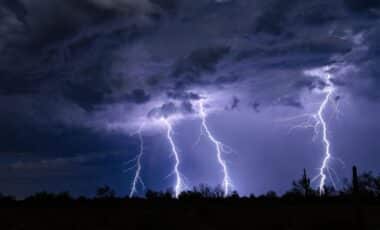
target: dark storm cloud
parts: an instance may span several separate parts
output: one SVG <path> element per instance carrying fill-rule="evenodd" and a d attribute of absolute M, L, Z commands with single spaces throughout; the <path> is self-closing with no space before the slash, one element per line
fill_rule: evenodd
<path fill-rule="evenodd" d="M 150 99 L 150 95 L 143 89 L 134 89 L 131 94 L 127 95 L 127 100 L 128 98 L 130 102 L 131 101 L 137 104 L 140 104 L 148 102 Z"/>
<path fill-rule="evenodd" d="M 3 140 L 0 145 L 2 152 L 16 153 L 25 152 L 29 153 L 29 157 L 36 156 L 70 156 L 77 153 L 88 154 L 102 152 L 125 152 L 125 149 L 130 147 L 135 141 L 132 140 L 126 141 L 125 136 L 121 134 L 111 133 L 100 133 L 91 129 L 79 128 L 72 128 L 60 125 L 39 125 L 35 123 L 24 123 L 22 124 L 12 124 L 6 125 L 2 124 L 2 129 L 3 131 L 0 136 Z"/>
<path fill-rule="evenodd" d="M 158 6 L 162 9 L 172 14 L 176 13 L 176 11 L 178 7 L 179 1 L 175 0 L 150 0 L 152 3 Z"/>
<path fill-rule="evenodd" d="M 151 118 L 168 118 L 174 115 L 182 114 L 190 114 L 194 113 L 194 111 L 192 103 L 188 101 L 182 101 L 181 103 L 177 104 L 172 102 L 166 103 L 157 108 L 155 108 L 150 111 L 149 110 L 148 117 Z"/>
<path fill-rule="evenodd" d="M 88 110 L 105 101 L 120 83 L 119 79 L 113 75 L 106 77 L 110 70 L 112 52 L 126 42 L 132 42 L 144 31 L 135 18 L 145 14 L 143 1 L 111 1 L 107 3 L 93 0 L 83 1 L 40 1 L 31 2 L 21 1 L 11 3 L 6 0 L 2 8 L 8 12 L 6 16 L 8 20 L 4 22 L 3 27 L 9 29 L 0 40 L 0 49 L 3 55 L 0 59 L 0 68 L 1 80 L 0 93 L 4 95 L 20 95 L 37 93 L 64 97 Z M 130 89 L 131 93 L 124 97 L 127 101 L 141 103 L 147 100 L 149 96 L 141 92 Z M 17 23 L 20 19 L 21 15 L 26 19 L 25 23 Z M 13 64 L 20 61 L 19 66 Z"/>
<path fill-rule="evenodd" d="M 168 98 L 179 100 L 200 100 L 201 98 L 201 96 L 193 92 L 174 91 L 173 91 L 168 91 L 167 94 Z"/>
<path fill-rule="evenodd" d="M 351 10 L 357 12 L 367 12 L 374 9 L 380 9 L 380 2 L 376 0 L 344 0 L 345 5 Z"/>
<path fill-rule="evenodd" d="M 19 3 L 21 2 L 17 0 L 4 0 L 3 3 L 5 8 L 9 9 L 17 18 L 19 20 L 24 23 L 25 23 L 25 17 L 27 13 L 27 12 L 23 4 Z"/>
<path fill-rule="evenodd" d="M 75 1 L 43 0 L 33 1 L 21 0 L 15 1 L 3 0 L 0 6 L 0 17 L 2 22 L 0 26 L 0 95 L 3 109 L 17 115 L 18 122 L 41 124 L 52 123 L 44 127 L 79 128 L 87 129 L 94 124 L 98 130 L 102 123 L 107 124 L 109 119 L 118 121 L 139 108 L 147 106 L 139 115 L 162 116 L 167 117 L 176 114 L 193 114 L 192 101 L 203 97 L 192 88 L 221 91 L 233 86 L 233 92 L 226 93 L 222 107 L 235 108 L 252 104 L 252 108 L 256 111 L 270 105 L 284 105 L 302 108 L 298 98 L 302 89 L 324 88 L 323 82 L 305 77 L 302 73 L 305 69 L 336 63 L 332 57 L 338 57 L 360 69 L 356 76 L 337 79 L 337 86 L 346 88 L 372 99 L 379 99 L 378 57 L 380 52 L 378 42 L 379 35 L 375 19 L 379 5 L 377 1 L 356 1 L 352 0 L 332 1 L 314 0 L 310 1 L 254 0 L 215 1 L 211 0 L 190 1 L 160 0 L 115 0 L 109 1 L 91 0 Z M 368 51 L 361 51 L 360 55 L 356 55 L 358 43 L 352 40 L 359 31 L 364 33 L 363 44 L 369 47 Z M 17 107 L 16 104 L 27 105 L 28 110 Z M 97 115 L 103 112 L 113 118 Z M 113 112 L 114 107 L 119 109 L 124 111 Z M 2 122 L 9 122 L 10 118 L 4 118 Z"/>
<path fill-rule="evenodd" d="M 369 45 L 368 49 L 368 53 L 369 59 L 364 62 L 363 66 L 358 74 L 363 75 L 369 76 L 370 77 L 369 82 L 371 88 L 367 91 L 370 98 L 378 100 L 380 100 L 380 46 L 378 40 L 379 42 L 380 36 L 380 30 L 378 26 L 373 32 L 368 35 Z M 362 91 L 366 91 L 365 87 Z"/>
<path fill-rule="evenodd" d="M 251 108 L 256 112 L 258 112 L 256 113 L 260 112 L 260 103 L 258 102 L 253 102 L 251 103 L 250 104 Z"/>
<path fill-rule="evenodd" d="M 123 79 L 110 73 L 113 52 L 127 42 L 133 42 L 150 27 L 149 22 L 145 27 L 144 15 L 151 11 L 149 3 L 145 1 L 112 1 L 104 2 L 95 0 L 75 1 L 9 1 L 0 1 L 0 33 L 0 102 L 1 108 L 0 125 L 3 131 L 1 149 L 10 152 L 28 151 L 37 154 L 47 154 L 56 155 L 77 152 L 95 152 L 99 150 L 124 149 L 128 142 L 112 134 L 99 133 L 88 126 L 93 112 L 105 105 L 119 103 L 143 104 L 151 99 L 149 93 L 138 87 L 123 87 Z"/>
<path fill-rule="evenodd" d="M 167 118 L 174 115 L 182 115 L 191 114 L 195 112 L 193 106 L 192 101 L 197 101 L 201 99 L 202 99 L 202 97 L 196 93 L 192 92 L 181 91 L 175 90 L 177 91 L 170 90 L 172 91 L 168 91 L 166 96 L 169 100 L 173 100 L 173 102 L 168 102 L 161 105 L 160 107 L 154 108 L 150 111 L 149 111 L 147 116 L 150 118 L 163 118 L 161 117 Z"/>
<path fill-rule="evenodd" d="M 90 27 L 105 23 L 105 22 L 116 18 L 120 15 L 127 14 L 133 12 L 124 12 L 116 7 L 104 7 L 94 1 L 89 0 L 83 1 L 51 1 L 41 0 L 32 2 L 22 1 L 18 1 L 18 4 L 5 4 L 5 8 L 11 9 L 18 19 L 21 11 L 25 22 L 24 25 L 20 25 L 8 34 L 6 36 L 13 36 L 13 41 L 9 41 L 8 49 L 12 51 L 17 50 L 26 54 L 34 55 L 38 54 L 39 50 L 49 46 L 62 45 L 57 43 L 74 37 L 86 30 Z M 9 15 L 11 18 L 13 15 Z"/>
<path fill-rule="evenodd" d="M 258 16 L 253 29 L 255 33 L 267 33 L 271 35 L 280 35 L 285 32 L 286 26 L 286 17 L 288 12 L 297 4 L 298 0 L 291 0 L 289 1 L 272 1 L 268 6 L 263 9 L 260 16 Z"/>
<path fill-rule="evenodd" d="M 118 103 L 128 103 L 141 104 L 145 103 L 149 101 L 151 97 L 144 89 L 134 89 L 129 92 L 123 93 L 120 95 L 113 95 L 114 90 L 117 88 L 117 81 L 113 82 L 108 80 L 102 76 L 99 80 L 94 74 L 91 78 L 87 79 L 83 79 L 83 82 L 70 83 L 64 86 L 63 91 L 63 95 L 68 99 L 77 104 L 83 108 L 88 111 L 92 111 L 102 106 L 106 105 L 110 105 Z"/>
<path fill-rule="evenodd" d="M 351 80 L 350 82 L 346 82 L 344 86 L 350 89 L 353 94 L 364 97 L 371 100 L 375 102 L 380 102 L 380 80 L 379 76 L 380 72 L 379 61 L 374 60 L 370 60 L 361 64 L 361 69 L 357 72 L 349 76 L 345 76 Z"/>
<path fill-rule="evenodd" d="M 148 113 L 148 117 L 160 118 L 163 117 L 165 118 L 170 116 L 171 115 L 178 113 L 178 108 L 174 103 L 170 102 L 170 103 L 163 104 L 163 105 L 157 108 L 155 108 Z"/>
<path fill-rule="evenodd" d="M 280 98 L 279 99 L 278 104 L 285 105 L 285 106 L 289 106 L 297 108 L 303 108 L 303 107 L 302 103 L 297 99 L 299 98 L 287 97 L 282 97 Z"/>
<path fill-rule="evenodd" d="M 228 54 L 230 50 L 228 47 L 220 46 L 214 47 L 202 48 L 192 51 L 189 56 L 185 58 L 180 60 L 175 64 L 174 69 L 172 73 L 172 77 L 176 79 L 179 86 L 195 83 L 203 83 L 201 78 L 202 74 L 207 73 L 211 73 L 215 71 L 215 66 L 224 56 Z"/>
<path fill-rule="evenodd" d="M 298 81 L 294 84 L 295 89 L 299 89 L 306 88 L 311 91 L 311 90 L 316 89 L 322 89 L 326 87 L 326 83 L 323 81 L 319 79 L 302 79 Z"/>
<path fill-rule="evenodd" d="M 216 79 L 215 83 L 218 84 L 230 84 L 238 81 L 239 80 L 239 76 L 232 74 L 231 75 L 221 76 Z"/>
<path fill-rule="evenodd" d="M 236 97 L 233 97 L 230 105 L 226 107 L 226 110 L 233 110 L 237 109 L 240 103 L 240 99 L 239 98 L 235 96 Z"/>
<path fill-rule="evenodd" d="M 102 165 L 110 152 L 135 152 L 139 141 L 129 135 L 144 120 L 192 116 L 196 112 L 195 101 L 205 98 L 207 112 L 220 111 L 222 116 L 210 116 L 210 126 L 220 140 L 236 142 L 236 147 L 253 144 L 241 157 L 251 169 L 263 170 L 253 165 L 246 157 L 260 157 L 262 152 L 270 170 L 283 167 L 283 161 L 266 158 L 275 152 L 294 152 L 286 145 L 291 137 L 285 131 L 273 126 L 274 117 L 269 107 L 275 107 L 285 114 L 288 110 L 304 112 L 307 106 L 302 97 L 316 89 L 324 89 L 327 85 L 317 77 L 307 76 L 304 71 L 328 65 L 335 65 L 333 84 L 343 93 L 335 96 L 335 100 L 345 100 L 347 94 L 363 98 L 373 110 L 380 99 L 380 31 L 379 27 L 380 3 L 376 0 L 195 0 L 0 0 L 0 141 L 0 152 L 10 154 L 25 153 L 29 158 L 12 164 L 12 170 L 51 168 L 81 163 Z M 147 144 L 147 163 L 152 155 L 156 163 L 161 148 L 152 145 Z M 309 137 L 303 135 L 303 139 L 292 144 L 303 153 L 312 147 L 306 143 Z M 176 140 L 180 146 L 184 138 L 191 140 L 188 128 L 185 132 L 177 132 Z M 358 121 L 368 122 L 363 131 L 376 124 L 376 113 L 372 119 L 356 119 L 347 126 Z M 288 154 L 294 164 L 285 164 L 294 169 L 299 160 Z M 251 183 L 258 183 L 250 176 L 263 174 L 256 171 L 248 176 Z M 372 114 L 372 110 L 363 110 L 358 116 Z M 281 137 L 281 141 L 269 146 L 277 136 Z M 119 159 L 109 163 L 114 174 L 114 165 Z M 197 136 L 199 123 L 193 124 Z M 366 131 L 365 140 L 369 139 L 370 131 Z M 231 121 L 237 123 L 226 129 Z M 247 116 L 244 106 L 250 109 Z M 168 149 L 163 143 L 163 153 Z M 127 184 L 123 174 L 122 184 Z M 121 126 L 121 132 L 113 126 Z M 268 146 L 274 149 L 263 151 Z M 345 142 L 348 149 L 353 147 Z M 234 135 L 243 131 L 244 135 Z M 301 169 L 305 162 L 300 162 Z M 151 180 L 157 181 L 156 175 Z"/>
<path fill-rule="evenodd" d="M 347 89 L 348 91 L 356 96 L 364 97 L 373 101 L 379 101 L 380 97 L 380 64 L 379 60 L 380 56 L 380 50 L 378 41 L 380 37 L 380 30 L 378 26 L 378 19 L 374 20 L 365 17 L 362 23 L 365 23 L 365 28 L 357 39 L 361 42 L 360 48 L 355 49 L 347 55 L 346 60 L 347 63 L 352 65 L 352 67 L 347 67 L 348 71 L 342 71 L 343 73 L 333 82 L 337 85 Z M 380 14 L 379 16 L 376 18 L 380 18 Z"/>
<path fill-rule="evenodd" d="M 333 54 L 350 52 L 351 43 L 329 36 L 322 36 L 318 33 L 327 32 L 323 24 L 343 15 L 340 11 L 330 11 L 338 4 L 315 1 L 308 3 L 294 0 L 289 2 L 275 1 L 249 3 L 245 1 L 232 1 L 225 6 L 212 1 L 202 1 L 191 4 L 168 0 L 153 0 L 144 4 L 145 9 L 134 1 L 112 1 L 108 3 L 92 0 L 85 1 L 40 1 L 33 3 L 8 3 L 4 5 L 19 15 L 26 14 L 27 26 L 18 25 L 25 31 L 16 30 L 12 33 L 17 39 L 8 42 L 5 52 L 9 54 L 4 62 L 12 62 L 20 55 L 26 60 L 25 65 L 18 69 L 0 68 L 6 82 L 1 90 L 3 94 L 41 91 L 41 87 L 50 88 L 55 84 L 62 96 L 88 110 L 103 104 L 107 99 L 115 96 L 114 94 L 125 81 L 111 72 L 113 51 L 119 49 L 125 43 L 138 42 L 145 32 L 137 22 L 132 25 L 123 25 L 122 20 L 129 21 L 138 15 L 147 15 L 153 12 L 163 13 L 159 10 L 155 11 L 150 9 L 156 7 L 166 12 L 175 12 L 182 15 L 172 15 L 170 21 L 175 21 L 194 13 L 191 9 L 200 9 L 199 19 L 206 18 L 213 6 L 215 13 L 215 24 L 218 19 L 223 20 L 225 12 L 255 6 L 255 17 L 241 24 L 247 24 L 248 31 L 235 31 L 233 35 L 242 38 L 248 36 L 254 45 L 249 45 L 240 50 L 233 50 L 229 45 L 221 45 L 212 41 L 213 37 L 204 43 L 213 45 L 198 46 L 184 53 L 184 57 L 177 57 L 169 75 L 173 78 L 172 88 L 184 89 L 193 84 L 229 84 L 237 81 L 242 77 L 232 73 L 224 73 L 216 78 L 208 78 L 210 74 L 218 74 L 217 64 L 230 55 L 250 57 L 254 65 L 260 65 L 264 68 L 296 65 L 307 60 L 313 64 L 325 62 Z M 230 21 L 224 24 L 225 29 L 216 30 L 216 33 L 225 33 L 234 28 L 233 21 L 242 15 L 233 15 Z M 314 32 L 316 36 L 305 39 L 304 31 L 309 25 L 322 28 Z M 194 27 L 196 31 L 203 22 L 195 18 L 189 25 L 183 24 L 189 29 Z M 269 34 L 270 38 L 259 35 L 263 32 Z M 161 76 L 158 82 L 165 82 L 165 76 Z M 16 51 L 17 55 L 10 55 L 11 51 Z M 24 82 L 23 86 L 19 86 L 20 81 Z M 27 34 L 27 39 L 20 39 Z M 182 10 L 188 8 L 188 13 Z M 249 12 L 241 11 L 243 15 Z M 170 43 L 167 49 L 171 49 Z"/>

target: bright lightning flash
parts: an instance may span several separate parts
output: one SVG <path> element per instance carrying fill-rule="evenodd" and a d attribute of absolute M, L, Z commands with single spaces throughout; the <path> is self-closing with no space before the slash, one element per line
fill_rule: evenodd
<path fill-rule="evenodd" d="M 331 172 L 335 173 L 336 172 L 329 167 L 330 162 L 333 157 L 331 150 L 331 144 L 328 133 L 329 133 L 329 126 L 326 120 L 326 114 L 328 107 L 332 102 L 335 107 L 335 111 L 339 112 L 337 101 L 333 99 L 336 89 L 332 81 L 332 75 L 328 71 L 331 67 L 324 67 L 326 68 L 309 71 L 305 74 L 318 77 L 322 79 L 325 85 L 322 91 L 323 95 L 323 99 L 318 105 L 318 110 L 314 113 L 308 113 L 286 119 L 288 121 L 306 117 L 307 118 L 306 122 L 300 124 L 292 128 L 314 128 L 314 138 L 319 136 L 321 130 L 321 137 L 324 148 L 324 155 L 322 163 L 319 169 L 319 174 L 312 181 L 320 179 L 319 184 L 319 191 L 321 195 L 325 193 L 325 187 L 328 176 L 329 177 L 333 186 L 336 188 L 336 185 L 332 176 Z"/>
<path fill-rule="evenodd" d="M 325 149 L 323 163 L 322 161 L 322 165 L 320 168 L 320 172 L 319 174 L 320 178 L 319 189 L 321 195 L 325 192 L 324 189 L 327 177 L 326 175 L 326 171 L 328 171 L 328 164 L 331 157 L 331 146 L 330 141 L 328 135 L 328 126 L 324 116 L 327 106 L 331 98 L 334 93 L 335 89 L 331 81 L 331 76 L 328 72 L 327 74 L 326 85 L 324 92 L 325 90 L 325 97 L 322 103 L 319 108 L 317 117 L 318 121 L 315 125 L 321 125 L 322 129 L 322 138 Z"/>
<path fill-rule="evenodd" d="M 136 166 L 135 164 L 136 169 L 134 177 L 132 182 L 131 189 L 129 196 L 131 199 L 137 192 L 137 186 L 139 182 L 142 186 L 142 187 L 146 187 L 145 186 L 141 177 L 142 163 L 141 165 L 142 158 L 144 154 L 144 142 L 142 134 L 142 127 L 144 126 L 141 126 L 137 133 L 139 138 L 140 146 L 139 154 L 137 156 L 134 160 L 136 161 Z"/>
<path fill-rule="evenodd" d="M 213 135 L 208 127 L 207 122 L 207 115 L 204 108 L 204 101 L 203 99 L 199 101 L 199 115 L 202 121 L 202 128 L 209 139 L 215 146 L 217 154 L 218 163 L 219 163 L 223 171 L 223 180 L 222 184 L 224 193 L 224 197 L 226 197 L 229 195 L 232 184 L 229 175 L 229 173 L 226 161 L 223 158 L 223 153 L 225 148 L 223 143 L 217 140 Z"/>
<path fill-rule="evenodd" d="M 179 154 L 174 140 L 173 137 L 173 129 L 172 125 L 168 119 L 162 118 L 162 120 L 165 125 L 167 129 L 167 138 L 171 146 L 172 153 L 174 157 L 175 161 L 173 172 L 175 174 L 176 180 L 174 188 L 175 190 L 175 197 L 178 198 L 180 194 L 183 190 L 184 185 L 180 170 L 179 171 L 180 159 Z"/>

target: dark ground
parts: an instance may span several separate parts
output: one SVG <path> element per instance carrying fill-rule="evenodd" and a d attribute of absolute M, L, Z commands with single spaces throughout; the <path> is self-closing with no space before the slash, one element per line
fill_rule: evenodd
<path fill-rule="evenodd" d="M 321 229 L 367 229 L 380 230 L 380 204 L 365 204 L 359 209 L 350 204 L 345 204 L 340 202 L 335 204 L 319 203 L 302 204 L 277 202 L 253 202 L 249 200 L 175 201 L 177 200 L 159 201 L 130 200 L 128 201 L 117 201 L 104 203 L 101 201 L 78 204 L 60 205 L 18 205 L 11 207 L 0 207 L 0 229 L 8 230 L 17 229 L 44 229 L 48 230 L 57 229 L 89 229 L 93 230 L 108 229 L 218 229 L 300 229 L 304 230 Z"/>
<path fill-rule="evenodd" d="M 94 198 L 72 198 L 69 193 L 54 194 L 46 192 L 37 193 L 22 200 L 17 200 L 11 196 L 0 195 L 0 230 L 20 230 L 27 229 L 50 230 L 101 230 L 124 229 L 184 230 L 189 229 L 194 230 L 203 229 L 207 230 L 240 229 L 311 230 L 318 229 L 325 230 L 330 229 L 380 230 L 380 176 L 375 176 L 370 172 L 358 175 L 356 167 L 353 167 L 353 174 L 351 182 L 342 191 L 336 191 L 332 188 L 325 187 L 322 194 L 312 188 L 305 169 L 300 180 L 293 181 L 291 190 L 281 196 L 277 196 L 274 191 L 260 196 L 240 197 L 237 192 L 233 192 L 227 197 L 223 198 L 223 191 L 218 188 L 213 189 L 204 185 L 195 188 L 191 191 L 185 191 L 180 194 L 179 199 L 174 199 L 171 190 L 164 192 L 147 191 L 144 198 L 124 198 L 116 197 L 114 192 L 109 186 L 99 187 Z"/>

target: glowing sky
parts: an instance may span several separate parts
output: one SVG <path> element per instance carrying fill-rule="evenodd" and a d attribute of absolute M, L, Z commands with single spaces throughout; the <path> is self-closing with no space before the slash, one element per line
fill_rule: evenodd
<path fill-rule="evenodd" d="M 349 175 L 351 166 L 355 164 L 361 169 L 379 172 L 380 100 L 380 3 L 376 0 L 288 0 L 199 0 L 195 1 L 177 0 L 0 0 L 0 192 L 22 196 L 38 191 L 69 191 L 75 194 L 92 195 L 98 186 L 109 184 L 121 195 L 129 195 L 134 181 L 137 186 L 136 193 L 142 194 L 144 189 L 134 171 L 139 168 L 140 177 L 147 188 L 162 190 L 174 185 L 177 177 L 172 172 L 177 160 L 173 156 L 171 141 L 175 142 L 180 160 L 179 168 L 183 185 L 189 187 L 202 183 L 223 186 L 227 169 L 231 188 L 243 194 L 258 194 L 271 190 L 282 192 L 289 188 L 292 180 L 300 176 L 304 167 L 312 177 L 319 176 L 326 150 L 323 125 L 315 128 L 315 115 L 320 112 L 327 95 L 328 102 L 320 114 L 325 119 L 332 157 L 328 162 L 337 187 L 343 186 L 341 180 Z M 145 145 L 140 167 L 132 168 L 141 149 L 141 138 Z M 204 126 L 198 105 L 202 100 L 207 116 L 207 130 Z M 228 147 L 218 159 L 216 140 Z M 168 130 L 162 119 L 170 120 L 172 140 L 168 140 Z M 327 175 L 326 183 L 332 186 L 331 177 Z M 318 188 L 320 178 L 314 181 L 313 186 Z"/>

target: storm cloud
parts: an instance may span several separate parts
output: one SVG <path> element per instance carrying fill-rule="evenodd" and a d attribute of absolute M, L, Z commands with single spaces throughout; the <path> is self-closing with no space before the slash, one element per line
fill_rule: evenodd
<path fill-rule="evenodd" d="M 375 0 L 339 0 L 335 1 L 315 0 L 232 0 L 228 1 L 206 0 L 193 1 L 175 0 L 2 0 L 0 6 L 0 124 L 3 133 L 0 152 L 18 152 L 27 151 L 57 155 L 72 152 L 83 152 L 91 154 L 98 148 L 104 150 L 110 147 L 114 152 L 123 149 L 122 135 L 133 133 L 142 122 L 159 117 L 192 116 L 196 113 L 195 103 L 202 99 L 210 100 L 207 106 L 214 111 L 222 111 L 232 114 L 247 111 L 252 116 L 285 107 L 289 110 L 303 111 L 308 105 L 304 97 L 316 90 L 322 90 L 327 86 L 319 78 L 307 76 L 306 70 L 333 65 L 334 85 L 342 95 L 364 101 L 376 108 L 380 100 L 380 25 L 380 2 Z M 135 141 L 133 137 L 125 138 L 126 146 Z M 339 95 L 337 100 L 344 100 L 345 96 Z M 114 130 L 108 127 L 121 127 Z"/>

